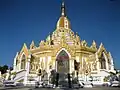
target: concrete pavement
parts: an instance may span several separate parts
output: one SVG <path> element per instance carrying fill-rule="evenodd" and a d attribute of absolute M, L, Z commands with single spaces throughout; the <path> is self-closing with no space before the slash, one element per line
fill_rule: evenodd
<path fill-rule="evenodd" d="M 0 87 L 0 90 L 7 90 L 5 89 L 10 90 L 120 90 L 120 88 L 110 87 L 99 87 L 89 88 L 85 88 L 75 89 L 65 88 L 63 89 L 59 88 L 41 88 L 27 87 L 9 87 L 3 88 L 5 87 Z"/>

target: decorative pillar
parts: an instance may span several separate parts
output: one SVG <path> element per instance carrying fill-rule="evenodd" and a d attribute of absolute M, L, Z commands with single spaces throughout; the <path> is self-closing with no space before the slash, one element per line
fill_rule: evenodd
<path fill-rule="evenodd" d="M 70 69 L 71 67 L 70 72 L 71 74 L 74 70 L 74 58 L 71 58 L 70 61 Z"/>
<path fill-rule="evenodd" d="M 13 69 L 15 72 L 17 68 L 16 64 L 16 60 L 18 55 L 18 51 L 14 59 Z"/>
<path fill-rule="evenodd" d="M 97 66 L 97 71 L 100 72 L 100 65 L 97 53 L 94 55 L 96 56 Z"/>
<path fill-rule="evenodd" d="M 70 59 L 69 62 L 69 73 L 72 73 L 72 64 Z"/>
<path fill-rule="evenodd" d="M 105 58 L 106 70 L 109 70 L 108 61 L 108 59 L 104 52 L 103 53 L 103 54 Z"/>
<path fill-rule="evenodd" d="M 40 56 L 40 63 L 39 61 L 40 67 L 41 70 L 42 68 L 41 64 L 42 62 L 42 58 Z"/>
<path fill-rule="evenodd" d="M 56 70 L 57 70 L 57 66 L 56 57 L 52 57 L 51 61 L 52 59 L 52 66 L 53 64 L 52 68 Z"/>
<path fill-rule="evenodd" d="M 55 61 L 55 69 L 57 73 L 57 61 Z"/>
<path fill-rule="evenodd" d="M 49 84 L 49 80 L 51 73 L 51 69 L 49 65 L 49 64 L 51 60 L 51 56 L 48 56 L 47 64 L 47 68 L 48 78 L 48 86 Z"/>
<path fill-rule="evenodd" d="M 46 70 L 46 57 L 44 57 L 42 58 L 43 66 L 43 70 Z"/>
<path fill-rule="evenodd" d="M 13 69 L 15 72 L 17 68 L 16 61 L 16 56 L 14 59 Z"/>
<path fill-rule="evenodd" d="M 0 72 L 0 80 L 1 78 L 1 70 Z"/>
<path fill-rule="evenodd" d="M 106 62 L 106 70 L 109 70 L 108 59 Z"/>
<path fill-rule="evenodd" d="M 19 65 L 18 67 L 20 72 L 21 69 L 21 62 L 22 58 L 20 58 Z"/>
<path fill-rule="evenodd" d="M 27 59 L 26 66 L 26 71 L 24 80 L 24 84 L 26 87 L 27 83 L 29 74 L 30 68 L 30 63 L 31 55 L 29 55 Z"/>
<path fill-rule="evenodd" d="M 79 60 L 79 56 L 76 56 L 76 61 L 79 62 L 81 62 Z"/>
<path fill-rule="evenodd" d="M 114 71 L 114 64 L 112 56 L 110 52 L 109 51 L 109 56 L 111 64 L 111 71 Z"/>
<path fill-rule="evenodd" d="M 93 71 L 93 65 L 92 67 L 93 63 L 94 62 L 90 62 L 90 69 L 91 71 L 89 72 Z"/>

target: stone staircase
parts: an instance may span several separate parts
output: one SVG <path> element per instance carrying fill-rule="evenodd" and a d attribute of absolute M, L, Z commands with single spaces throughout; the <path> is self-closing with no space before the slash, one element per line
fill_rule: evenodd
<path fill-rule="evenodd" d="M 20 82 L 18 81 L 24 80 L 25 75 L 26 71 L 27 70 L 22 70 L 18 72 L 17 72 L 15 77 L 14 80 L 15 81 Z"/>

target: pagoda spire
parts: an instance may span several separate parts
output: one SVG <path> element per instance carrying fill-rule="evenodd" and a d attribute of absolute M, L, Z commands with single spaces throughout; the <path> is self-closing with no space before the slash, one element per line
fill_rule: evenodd
<path fill-rule="evenodd" d="M 61 12 L 61 16 L 66 16 L 65 7 L 65 5 L 64 0 L 62 0 Z"/>

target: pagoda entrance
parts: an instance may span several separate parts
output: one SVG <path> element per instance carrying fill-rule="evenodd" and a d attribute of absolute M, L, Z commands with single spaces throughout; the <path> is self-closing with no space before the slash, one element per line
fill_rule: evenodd
<path fill-rule="evenodd" d="M 68 80 L 69 66 L 69 57 L 67 53 L 65 52 L 67 51 L 62 50 L 58 55 L 56 61 L 56 67 L 57 65 L 56 69 L 57 73 L 57 78 L 56 78 L 58 81 L 58 85 L 66 86 L 67 85 L 68 87 Z"/>

